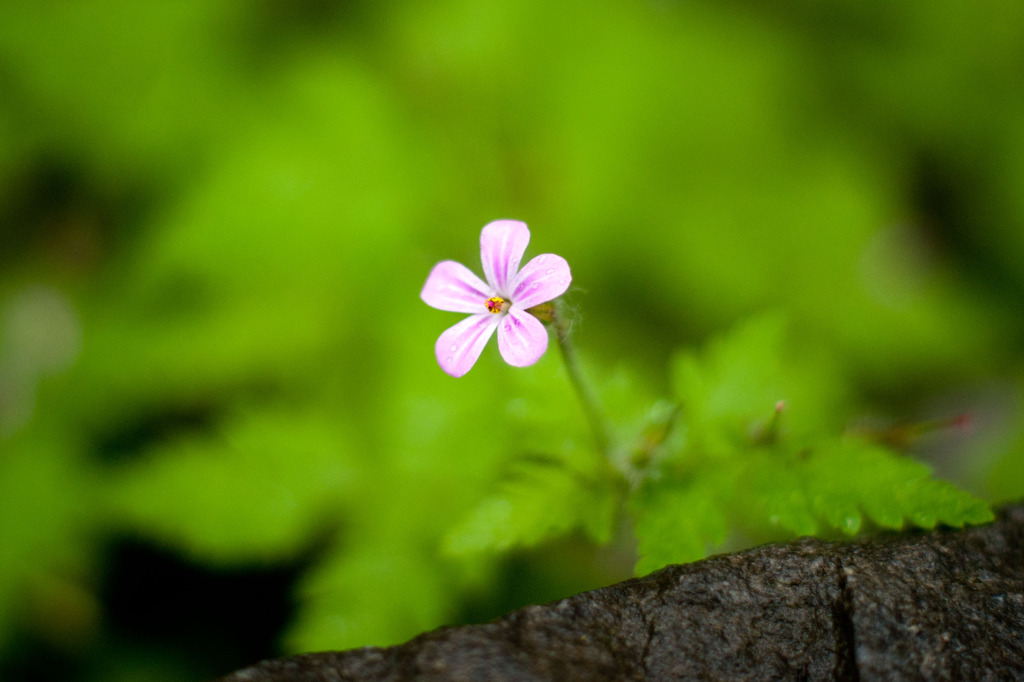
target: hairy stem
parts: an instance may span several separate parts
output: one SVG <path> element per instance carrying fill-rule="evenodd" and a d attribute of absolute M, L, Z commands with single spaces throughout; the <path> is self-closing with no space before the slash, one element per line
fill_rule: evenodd
<path fill-rule="evenodd" d="M 552 321 L 570 381 L 579 399 L 598 449 L 610 462 L 611 454 L 609 449 L 610 441 L 605 416 L 591 384 L 586 380 L 569 337 L 569 331 L 564 312 L 564 308 L 560 301 L 556 301 L 552 316 Z"/>

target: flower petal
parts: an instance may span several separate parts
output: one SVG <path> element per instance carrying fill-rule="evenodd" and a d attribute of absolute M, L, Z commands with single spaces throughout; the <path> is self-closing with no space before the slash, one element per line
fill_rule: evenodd
<path fill-rule="evenodd" d="M 474 365 L 491 335 L 497 327 L 500 320 L 499 316 L 487 313 L 470 316 L 443 332 L 438 339 L 435 346 L 436 357 L 441 368 L 451 376 L 460 377 L 467 373 Z"/>
<path fill-rule="evenodd" d="M 518 274 L 512 284 L 510 295 L 515 306 L 521 309 L 526 309 L 554 299 L 566 291 L 572 279 L 568 264 L 564 258 L 553 254 L 542 254 L 530 260 Z"/>
<path fill-rule="evenodd" d="M 488 283 L 494 288 L 499 295 L 508 296 L 510 292 L 510 285 L 516 273 L 530 238 L 530 233 L 525 223 L 512 220 L 498 220 L 487 224 L 483 229 L 481 235 L 481 256 L 484 273 Z"/>
<path fill-rule="evenodd" d="M 485 302 L 487 298 L 493 295 L 488 285 L 462 264 L 452 261 L 443 261 L 433 268 L 420 294 L 422 301 L 437 309 L 454 312 L 473 313 L 486 312 Z"/>
<path fill-rule="evenodd" d="M 534 364 L 546 351 L 548 344 L 548 334 L 542 323 L 534 316 L 513 306 L 507 315 L 502 317 L 501 324 L 498 328 L 498 343 L 501 354 L 505 361 L 512 366 L 523 367 Z"/>

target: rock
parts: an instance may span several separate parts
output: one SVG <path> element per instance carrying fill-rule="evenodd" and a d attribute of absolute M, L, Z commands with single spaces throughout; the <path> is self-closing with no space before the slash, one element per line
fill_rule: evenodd
<path fill-rule="evenodd" d="M 846 543 L 831 543 L 809 539 L 713 557 L 693 564 L 670 566 L 649 575 L 544 605 L 519 609 L 489 624 L 441 628 L 394 647 L 307 654 L 263 662 L 224 677 L 220 682 L 338 682 L 352 680 L 515 680 L 1024 680 L 1024 505 L 1003 507 L 992 526 L 903 533 Z"/>

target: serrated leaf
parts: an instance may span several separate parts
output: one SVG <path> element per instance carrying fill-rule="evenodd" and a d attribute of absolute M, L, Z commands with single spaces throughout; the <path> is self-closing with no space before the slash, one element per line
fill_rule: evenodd
<path fill-rule="evenodd" d="M 828 529 L 852 536 L 861 531 L 866 518 L 883 527 L 899 528 L 908 523 L 929 529 L 939 523 L 955 526 L 992 519 L 988 505 L 944 482 L 934 479 L 925 465 L 866 441 L 827 435 L 838 433 L 837 419 L 846 394 L 832 365 L 821 357 L 799 351 L 780 316 L 768 315 L 754 319 L 710 343 L 702 352 L 677 354 L 672 367 L 672 386 L 682 405 L 686 439 L 673 458 L 680 471 L 665 466 L 665 482 L 638 495 L 631 506 L 638 513 L 637 532 L 644 571 L 662 562 L 700 559 L 727 516 L 746 529 L 772 537 L 771 529 L 784 529 L 801 536 Z M 714 480 L 731 469 L 736 477 L 732 490 L 725 491 Z M 678 510 L 685 505 L 697 511 L 692 517 L 681 517 Z M 773 409 L 780 399 L 786 403 L 773 422 Z M 682 488 L 678 477 L 685 470 L 688 484 Z"/>
<path fill-rule="evenodd" d="M 630 509 L 634 516 L 634 531 L 640 556 L 635 571 L 639 576 L 673 563 L 683 563 L 701 559 L 724 542 L 728 528 L 724 511 L 730 486 L 727 475 L 710 473 L 706 476 L 698 476 L 685 483 L 662 479 L 648 484 L 630 499 Z"/>
<path fill-rule="evenodd" d="M 785 410 L 781 417 L 781 430 L 786 434 L 797 437 L 839 425 L 838 415 L 845 400 L 845 391 L 835 366 L 822 355 L 801 347 L 790 335 L 784 317 L 777 315 L 765 315 L 752 319 L 728 333 L 711 341 L 701 353 L 684 352 L 674 357 L 671 373 L 673 391 L 683 407 L 685 420 L 692 442 L 691 447 L 704 456 L 733 455 L 747 448 L 756 431 L 767 426 L 779 401 L 785 402 Z"/>
<path fill-rule="evenodd" d="M 610 539 L 619 502 L 617 493 L 607 478 L 581 472 L 555 459 L 532 458 L 517 462 L 517 467 L 498 494 L 483 501 L 469 516 L 446 535 L 443 545 L 445 552 L 457 555 L 491 551 L 499 552 L 514 546 L 530 546 L 577 529 L 583 530 L 594 542 L 603 543 Z"/>
<path fill-rule="evenodd" d="M 804 475 L 789 453 L 781 452 L 777 449 L 758 449 L 747 453 L 744 462 L 743 488 L 746 498 L 740 508 L 754 526 L 767 522 L 769 527 L 786 529 L 798 536 L 813 535 L 818 531 L 819 525 L 807 488 Z"/>
<path fill-rule="evenodd" d="M 641 559 L 636 569 L 639 575 L 667 564 L 699 560 L 725 539 L 730 519 L 749 529 L 781 528 L 798 535 L 812 535 L 827 527 L 851 536 L 860 532 L 866 515 L 880 526 L 897 529 L 907 523 L 929 529 L 940 523 L 952 526 L 987 522 L 993 518 L 987 504 L 943 481 L 932 478 L 927 466 L 864 440 L 835 438 L 802 448 L 752 448 L 736 459 L 693 468 L 685 481 L 669 478 L 650 483 L 632 496 L 630 502 Z"/>
<path fill-rule="evenodd" d="M 924 528 L 932 528 L 938 523 L 953 526 L 990 521 L 993 517 L 986 503 L 944 481 L 933 478 L 927 466 L 871 442 L 850 438 L 822 444 L 807 457 L 804 468 L 807 488 L 815 491 L 814 508 L 832 527 L 852 535 L 859 530 L 861 512 L 865 513 L 879 526 L 898 529 L 906 522 Z"/>

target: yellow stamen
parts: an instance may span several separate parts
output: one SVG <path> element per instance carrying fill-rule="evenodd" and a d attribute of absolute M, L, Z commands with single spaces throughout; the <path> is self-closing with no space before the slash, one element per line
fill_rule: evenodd
<path fill-rule="evenodd" d="M 504 299 L 497 297 L 493 297 L 486 300 L 485 304 L 489 313 L 496 314 L 501 312 L 505 303 Z"/>

